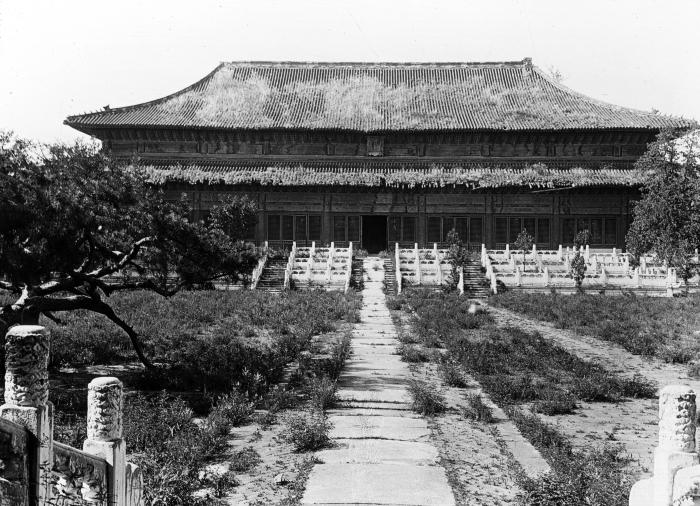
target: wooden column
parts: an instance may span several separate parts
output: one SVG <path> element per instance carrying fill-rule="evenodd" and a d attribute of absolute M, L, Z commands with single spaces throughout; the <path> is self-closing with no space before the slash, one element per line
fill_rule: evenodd
<path fill-rule="evenodd" d="M 323 200 L 322 221 L 322 225 L 321 242 L 329 244 L 332 240 L 333 229 L 332 218 L 332 194 L 328 193 L 324 193 Z"/>

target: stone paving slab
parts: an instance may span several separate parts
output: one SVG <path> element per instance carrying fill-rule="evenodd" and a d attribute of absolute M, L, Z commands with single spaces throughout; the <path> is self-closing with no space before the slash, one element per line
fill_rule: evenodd
<path fill-rule="evenodd" d="M 374 408 L 367 406 L 349 406 L 337 409 L 332 409 L 325 412 L 330 416 L 338 415 L 343 416 L 383 417 L 396 417 L 412 419 L 422 419 L 422 417 L 411 410 L 404 408 L 400 409 L 395 406 L 385 405 L 381 405 L 381 409 Z"/>
<path fill-rule="evenodd" d="M 319 464 L 312 468 L 301 505 L 338 504 L 361 504 L 423 506 L 453 506 L 455 502 L 444 471 L 440 466 L 422 466 L 387 464 Z"/>
<path fill-rule="evenodd" d="M 396 416 L 374 416 L 352 415 L 345 414 L 346 409 L 343 413 L 329 416 L 329 421 L 334 425 L 330 434 L 332 438 L 341 439 L 365 439 L 369 438 L 380 439 L 387 439 L 399 441 L 414 441 L 427 440 L 431 433 L 424 418 L 411 418 Z"/>
<path fill-rule="evenodd" d="M 424 442 L 378 439 L 336 439 L 334 448 L 320 451 L 316 453 L 316 457 L 325 464 L 349 463 L 354 464 L 390 464 L 428 466 L 437 464 L 439 457 L 437 449 L 432 445 Z"/>
<path fill-rule="evenodd" d="M 362 389 L 340 388 L 337 392 L 337 398 L 341 401 L 381 402 L 382 403 L 407 403 L 412 400 L 408 391 L 405 387 L 387 385 L 383 387 L 375 387 L 371 390 L 367 389 Z"/>
<path fill-rule="evenodd" d="M 392 348 L 395 353 L 396 347 L 396 339 L 388 337 L 374 336 L 376 337 L 362 337 L 354 338 L 352 344 L 352 348 L 363 346 L 383 346 Z"/>
<path fill-rule="evenodd" d="M 338 402 L 338 408 L 355 408 L 370 409 L 379 411 L 384 410 L 400 410 L 411 411 L 411 403 L 385 402 L 378 402 L 366 400 L 352 400 L 342 400 Z"/>

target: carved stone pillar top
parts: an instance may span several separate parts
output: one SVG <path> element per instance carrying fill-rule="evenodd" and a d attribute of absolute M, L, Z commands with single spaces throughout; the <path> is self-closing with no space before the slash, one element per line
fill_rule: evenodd
<path fill-rule="evenodd" d="M 659 396 L 659 449 L 668 451 L 685 452 L 695 452 L 696 415 L 696 396 L 694 392 L 689 386 L 681 385 L 670 385 L 662 389 Z"/>
<path fill-rule="evenodd" d="M 4 400 L 9 405 L 33 407 L 45 406 L 48 401 L 48 381 L 49 333 L 46 328 L 36 325 L 13 326 L 7 333 L 5 342 L 6 364 Z"/>
<path fill-rule="evenodd" d="M 87 440 L 96 441 L 114 441 L 122 438 L 123 399 L 123 387 L 121 381 L 114 377 L 100 377 L 92 380 L 88 386 Z"/>

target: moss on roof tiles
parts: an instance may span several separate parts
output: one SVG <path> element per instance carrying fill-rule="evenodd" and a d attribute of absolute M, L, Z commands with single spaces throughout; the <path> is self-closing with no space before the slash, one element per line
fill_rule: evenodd
<path fill-rule="evenodd" d="M 239 129 L 336 129 L 371 132 L 375 131 L 495 129 L 502 130 L 643 128 L 650 129 L 694 126 L 693 121 L 610 105 L 584 96 L 554 82 L 527 60 L 520 62 L 481 64 L 394 64 L 224 63 L 197 83 L 179 92 L 148 103 L 69 117 L 65 123 L 81 130 L 109 127 L 146 126 Z"/>
<path fill-rule="evenodd" d="M 578 167 L 556 168 L 541 163 L 521 167 L 444 166 L 435 164 L 425 168 L 405 167 L 384 168 L 350 167 L 311 167 L 302 165 L 292 166 L 250 166 L 157 164 L 141 166 L 153 183 L 181 182 L 192 184 L 208 184 L 282 186 L 334 186 L 418 188 L 465 187 L 474 189 L 508 187 L 551 188 L 605 186 L 637 187 L 645 181 L 645 175 L 635 169 L 624 169 L 609 167 L 590 168 Z"/>

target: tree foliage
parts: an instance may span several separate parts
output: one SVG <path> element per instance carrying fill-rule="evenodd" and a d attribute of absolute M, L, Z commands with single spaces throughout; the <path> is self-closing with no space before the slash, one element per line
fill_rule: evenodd
<path fill-rule="evenodd" d="M 589 229 L 585 229 L 578 232 L 574 237 L 573 243 L 576 248 L 580 250 L 580 248 L 590 244 L 591 236 Z"/>
<path fill-rule="evenodd" d="M 526 264 L 526 255 L 528 251 L 532 250 L 534 243 L 534 237 L 528 233 L 527 229 L 523 228 L 518 235 L 514 244 L 515 248 L 522 251 L 523 259 L 523 267 L 525 270 Z"/>
<path fill-rule="evenodd" d="M 464 244 L 457 231 L 453 228 L 448 233 L 446 237 L 447 249 L 446 259 L 450 262 L 451 268 L 450 275 L 446 286 L 448 291 L 455 291 L 459 283 L 459 276 L 464 267 L 474 260 L 474 256 Z"/>
<path fill-rule="evenodd" d="M 243 198 L 224 203 L 207 222 L 190 221 L 191 210 L 185 202 L 167 202 L 161 189 L 150 185 L 136 163 L 118 165 L 92 143 L 37 145 L 0 131 L 0 290 L 16 294 L 15 302 L 0 308 L 0 329 L 19 323 L 37 323 L 41 314 L 54 319 L 54 312 L 84 309 L 103 314 L 127 332 L 140 359 L 149 366 L 133 329 L 116 315 L 108 303 L 109 296 L 117 291 L 147 289 L 168 297 L 183 288 L 202 287 L 221 277 L 238 278 L 251 270 L 256 260 L 254 248 L 226 232 L 237 234 L 255 218 L 254 206 Z"/>
<path fill-rule="evenodd" d="M 700 244 L 700 147 L 697 133 L 674 139 L 672 132 L 662 132 L 656 141 L 650 144 L 648 150 L 636 163 L 636 168 L 649 176 L 642 190 L 642 198 L 636 204 L 633 210 L 633 221 L 626 238 L 628 250 L 637 258 L 642 255 L 651 254 L 655 255 L 669 266 L 677 268 L 680 275 L 686 280 L 698 269 L 691 259 Z"/>

